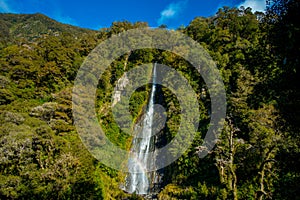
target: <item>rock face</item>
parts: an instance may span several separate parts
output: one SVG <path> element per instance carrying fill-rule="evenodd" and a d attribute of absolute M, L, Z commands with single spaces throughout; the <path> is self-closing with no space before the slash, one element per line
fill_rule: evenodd
<path fill-rule="evenodd" d="M 112 106 L 113 107 L 121 100 L 121 96 L 123 93 L 126 87 L 129 82 L 129 80 L 125 72 L 123 76 L 123 77 L 119 79 L 115 88 L 114 93 L 112 97 L 113 101 Z"/>

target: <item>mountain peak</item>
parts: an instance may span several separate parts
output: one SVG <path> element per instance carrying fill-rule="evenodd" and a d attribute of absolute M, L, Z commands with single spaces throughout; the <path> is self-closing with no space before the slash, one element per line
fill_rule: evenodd
<path fill-rule="evenodd" d="M 97 31 L 94 31 L 58 22 L 41 13 L 27 14 L 6 14 L 0 13 L 0 36 L 5 40 L 20 39 L 22 38 L 30 40 L 30 41 L 43 36 L 48 35 L 56 35 L 62 33 L 68 33 L 74 36 L 79 36 L 85 34 L 95 33 Z"/>

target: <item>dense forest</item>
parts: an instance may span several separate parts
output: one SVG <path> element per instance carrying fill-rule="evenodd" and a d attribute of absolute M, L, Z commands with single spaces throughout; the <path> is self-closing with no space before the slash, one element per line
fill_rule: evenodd
<path fill-rule="evenodd" d="M 157 62 L 170 66 L 182 73 L 197 94 L 201 114 L 199 118 L 200 126 L 192 145 L 178 160 L 165 168 L 163 182 L 155 198 L 163 199 L 300 199 L 299 185 L 300 181 L 300 110 L 299 73 L 298 68 L 300 60 L 299 37 L 300 33 L 299 18 L 300 4 L 298 0 L 274 0 L 268 2 L 267 12 L 252 12 L 251 8 L 238 8 L 222 7 L 213 17 L 195 17 L 187 27 L 179 27 L 176 31 L 185 34 L 201 44 L 214 60 L 223 78 L 227 99 L 227 114 L 223 130 L 213 150 L 205 158 L 199 158 L 200 148 L 209 125 L 210 98 L 205 83 L 199 74 L 185 60 L 170 52 L 154 49 L 143 49 L 129 52 L 115 60 L 99 80 L 96 105 L 99 122 L 110 140 L 116 145 L 127 151 L 130 147 L 132 137 L 121 131 L 112 117 L 111 99 L 118 80 L 124 73 L 143 63 Z M 126 193 L 120 188 L 124 181 L 125 174 L 105 166 L 90 154 L 77 134 L 72 113 L 72 88 L 77 72 L 84 60 L 98 44 L 116 34 L 131 29 L 148 27 L 147 22 L 113 22 L 111 27 L 95 31 L 76 27 L 59 23 L 41 14 L 0 14 L 0 199 L 144 199 L 139 195 Z M 167 142 L 171 141 L 178 129 L 180 110 L 177 99 L 168 88 L 163 87 L 159 89 L 165 96 L 161 104 L 166 108 L 166 132 L 164 136 Z M 149 85 L 135 91 L 131 96 L 129 109 L 135 123 L 143 111 L 149 95 Z"/>

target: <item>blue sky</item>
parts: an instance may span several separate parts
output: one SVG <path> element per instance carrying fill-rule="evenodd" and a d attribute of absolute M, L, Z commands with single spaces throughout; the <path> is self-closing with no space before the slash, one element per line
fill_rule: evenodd
<path fill-rule="evenodd" d="M 238 6 L 252 7 L 254 11 L 263 11 L 265 7 L 265 0 L 150 0 L 126 0 L 110 0 L 108 1 L 94 0 L 28 0 L 0 0 L 0 12 L 5 13 L 42 13 L 60 22 L 92 29 L 98 29 L 104 27 L 109 27 L 113 21 L 120 21 L 127 20 L 132 22 L 141 21 L 148 22 L 151 27 L 155 27 L 165 23 L 170 28 L 176 28 L 182 25 L 188 25 L 191 20 L 197 16 L 203 16 L 205 17 L 214 15 L 218 9 L 223 6 Z"/>

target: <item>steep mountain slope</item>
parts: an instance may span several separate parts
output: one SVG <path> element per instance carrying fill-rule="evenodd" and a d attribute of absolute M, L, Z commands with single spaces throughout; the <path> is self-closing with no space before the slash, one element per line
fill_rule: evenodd
<path fill-rule="evenodd" d="M 64 33 L 68 33 L 74 36 L 79 37 L 83 35 L 96 33 L 97 31 L 76 27 L 71 25 L 65 24 L 60 23 L 44 15 L 39 13 L 35 14 L 4 14 L 0 13 L 0 40 L 5 41 L 9 40 L 10 41 L 18 39 L 18 40 L 25 39 L 32 40 L 43 37 L 49 35 L 54 36 L 58 36 Z"/>

